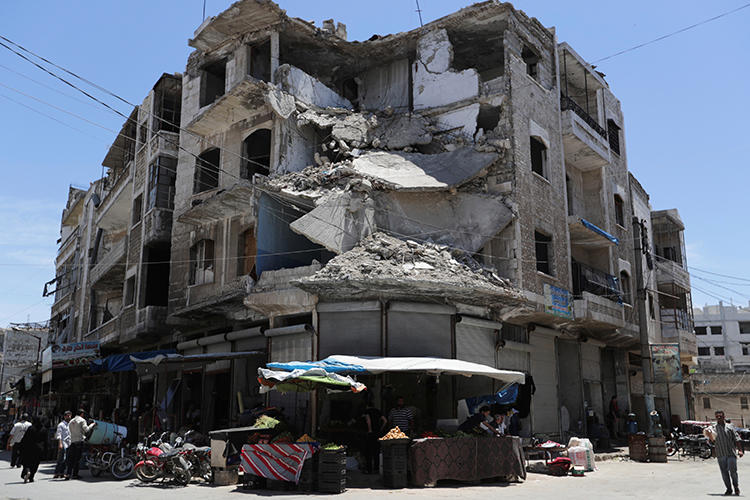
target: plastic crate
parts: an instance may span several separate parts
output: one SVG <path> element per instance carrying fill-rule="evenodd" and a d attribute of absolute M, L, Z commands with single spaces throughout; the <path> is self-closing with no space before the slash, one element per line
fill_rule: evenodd
<path fill-rule="evenodd" d="M 316 490 L 323 493 L 343 493 L 346 489 L 346 476 L 337 480 L 323 480 L 319 478 Z"/>
<path fill-rule="evenodd" d="M 384 487 L 389 488 L 406 488 L 408 483 L 407 475 L 406 471 L 398 472 L 388 472 L 384 471 L 383 476 L 383 483 Z"/>

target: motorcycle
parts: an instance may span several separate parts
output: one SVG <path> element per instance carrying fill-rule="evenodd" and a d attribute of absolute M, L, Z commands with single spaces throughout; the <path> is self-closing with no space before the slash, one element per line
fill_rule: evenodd
<path fill-rule="evenodd" d="M 676 428 L 671 439 L 666 441 L 666 455 L 673 456 L 678 453 L 682 457 L 698 457 L 702 459 L 707 459 L 711 457 L 713 452 L 713 446 L 705 436 L 699 435 L 688 435 L 681 433 Z"/>
<path fill-rule="evenodd" d="M 86 464 L 93 477 L 98 477 L 105 471 L 111 473 L 114 478 L 120 480 L 126 479 L 133 473 L 135 462 L 126 446 L 116 445 L 90 445 L 88 453 L 86 457 Z"/>
<path fill-rule="evenodd" d="M 149 443 L 150 437 L 146 438 L 146 442 L 138 445 L 138 462 L 135 466 L 136 477 L 143 482 L 153 482 L 159 479 L 172 479 L 178 484 L 185 486 L 189 483 L 193 474 L 191 463 L 187 460 L 185 451 L 178 448 L 173 448 L 168 442 L 163 440 L 164 434 L 157 441 Z"/>

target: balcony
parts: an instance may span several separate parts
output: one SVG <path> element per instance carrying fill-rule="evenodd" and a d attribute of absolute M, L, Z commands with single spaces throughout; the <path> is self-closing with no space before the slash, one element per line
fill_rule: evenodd
<path fill-rule="evenodd" d="M 567 96 L 561 94 L 562 129 L 565 155 L 565 162 L 585 172 L 602 167 L 610 162 L 609 143 L 606 132 L 593 117 L 589 116 L 580 106 Z"/>
<path fill-rule="evenodd" d="M 120 333 L 120 316 L 118 315 L 94 329 L 89 331 L 85 336 L 85 341 L 90 341 L 99 340 L 102 346 L 109 344 L 118 342 Z"/>
<path fill-rule="evenodd" d="M 657 258 L 656 262 L 657 274 L 657 282 L 660 288 L 671 289 L 677 288 L 684 293 L 689 292 L 691 288 L 690 285 L 690 277 L 688 271 L 682 267 L 679 263 L 663 258 Z"/>
<path fill-rule="evenodd" d="M 608 330 L 612 330 L 625 327 L 624 312 L 624 306 L 607 298 L 584 291 L 579 297 L 574 300 L 574 316 L 576 320 L 582 322 L 588 328 Z"/>
<path fill-rule="evenodd" d="M 89 274 L 90 283 L 109 284 L 115 287 L 121 287 L 124 280 L 125 270 L 125 263 L 127 244 L 127 237 L 123 237 L 114 243 L 108 252 L 100 258 L 91 270 Z"/>
<path fill-rule="evenodd" d="M 168 154 L 177 157 L 179 150 L 178 146 L 179 144 L 179 133 L 169 132 L 164 130 L 160 130 L 153 134 L 149 146 L 149 153 L 151 157 L 161 154 Z"/>
<path fill-rule="evenodd" d="M 153 208 L 145 214 L 143 220 L 144 228 L 143 245 L 150 245 L 156 243 L 169 243 L 171 240 L 172 220 L 173 214 L 172 210 L 160 208 Z"/>
<path fill-rule="evenodd" d="M 176 218 L 179 222 L 198 226 L 208 224 L 235 215 L 248 213 L 252 212 L 254 190 L 249 181 L 242 180 L 229 188 L 211 192 L 209 196 L 202 199 L 197 196 L 194 199 L 195 205 L 182 213 Z M 195 202 L 201 199 L 200 203 Z"/>
<path fill-rule="evenodd" d="M 578 245 L 589 248 L 604 248 L 618 245 L 620 240 L 582 217 L 572 215 L 568 217 L 568 222 L 571 245 Z"/>
<path fill-rule="evenodd" d="M 295 267 L 263 272 L 258 281 L 244 300 L 244 305 L 248 308 L 258 312 L 265 316 L 298 314 L 312 312 L 316 302 L 315 296 L 299 288 L 292 283 L 304 277 L 311 276 L 318 272 L 321 267 L 317 262 L 307 266 Z"/>
<path fill-rule="evenodd" d="M 127 315 L 123 314 L 122 331 L 120 338 L 120 343 L 122 344 L 138 340 L 151 340 L 169 332 L 167 325 L 167 306 L 146 306 L 137 310 L 131 309 Z"/>
<path fill-rule="evenodd" d="M 126 168 L 115 172 L 109 175 L 107 179 L 106 189 L 108 190 L 104 195 L 97 210 L 98 217 L 97 222 L 97 226 L 107 231 L 114 231 L 123 230 L 129 227 L 131 215 L 132 195 L 132 183 L 133 161 L 128 163 Z"/>
<path fill-rule="evenodd" d="M 661 307 L 660 314 L 662 337 L 663 341 L 669 343 L 680 343 L 680 355 L 683 360 L 691 360 L 693 356 L 698 356 L 696 337 L 694 332 L 692 316 L 690 312 L 684 309 Z"/>
<path fill-rule="evenodd" d="M 238 83 L 229 91 L 211 104 L 204 106 L 190 123 L 186 126 L 187 130 L 203 136 L 209 136 L 217 134 L 239 121 L 247 119 L 252 114 L 265 107 L 266 103 L 266 94 L 272 86 L 248 76 Z M 273 115 L 269 114 L 267 119 L 271 119 Z"/>

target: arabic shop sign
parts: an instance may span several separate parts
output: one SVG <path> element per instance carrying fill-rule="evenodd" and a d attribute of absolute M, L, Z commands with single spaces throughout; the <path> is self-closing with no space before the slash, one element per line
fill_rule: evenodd
<path fill-rule="evenodd" d="M 61 368 L 81 366 L 87 366 L 92 360 L 100 358 L 100 342 L 95 341 L 85 342 L 62 344 L 56 344 L 49 347 L 42 353 L 42 365 L 44 371 L 56 368 Z"/>
<path fill-rule="evenodd" d="M 569 291 L 549 284 L 544 284 L 544 296 L 545 312 L 556 316 L 568 319 L 573 319 L 572 299 Z"/>

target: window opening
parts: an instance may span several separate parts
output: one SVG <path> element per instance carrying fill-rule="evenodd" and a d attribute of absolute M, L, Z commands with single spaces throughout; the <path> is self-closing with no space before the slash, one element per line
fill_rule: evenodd
<path fill-rule="evenodd" d="M 718 325 L 714 325 L 710 326 L 710 331 L 712 335 L 721 335 L 722 333 L 722 327 Z"/>
<path fill-rule="evenodd" d="M 149 172 L 148 189 L 148 210 L 154 208 L 173 209 L 174 205 L 174 193 L 176 174 L 177 160 L 171 157 L 163 156 L 159 156 L 154 163 L 151 164 Z"/>
<path fill-rule="evenodd" d="M 252 133 L 243 141 L 241 177 L 252 181 L 254 174 L 269 175 L 270 169 L 271 139 L 271 130 L 267 129 L 261 129 Z"/>
<path fill-rule="evenodd" d="M 194 187 L 193 192 L 194 194 L 206 191 L 218 187 L 220 158 L 220 151 L 217 147 L 202 153 L 196 161 L 194 177 Z"/>
<path fill-rule="evenodd" d="M 725 355 L 724 354 L 724 348 L 723 346 L 721 347 L 714 347 L 714 355 L 721 356 Z"/>
<path fill-rule="evenodd" d="M 200 87 L 200 93 L 199 106 L 203 107 L 212 103 L 219 97 L 225 94 L 226 76 L 226 60 L 222 60 L 206 65 L 202 69 Z"/>
<path fill-rule="evenodd" d="M 694 329 L 696 335 L 707 335 L 707 327 L 705 326 L 695 326 Z"/>
<path fill-rule="evenodd" d="M 540 58 L 532 49 L 527 46 L 524 46 L 522 52 L 522 58 L 526 66 L 527 74 L 536 80 L 539 80 L 538 65 Z"/>
<path fill-rule="evenodd" d="M 624 217 L 624 204 L 623 200 L 621 196 L 616 194 L 614 196 L 615 214 L 616 218 L 616 222 L 619 226 L 623 227 L 625 226 Z"/>
<path fill-rule="evenodd" d="M 620 154 L 620 127 L 618 127 L 612 119 L 607 119 L 607 134 L 611 150 L 618 155 Z"/>
<path fill-rule="evenodd" d="M 271 81 L 271 44 L 269 39 L 266 42 L 250 46 L 250 59 L 249 70 L 248 72 L 252 77 L 262 81 L 269 82 Z"/>
<path fill-rule="evenodd" d="M 547 178 L 546 172 L 547 154 L 547 149 L 544 143 L 539 139 L 532 136 L 530 139 L 530 143 L 531 161 L 532 171 L 545 178 Z"/>
<path fill-rule="evenodd" d="M 741 395 L 740 400 L 741 409 L 748 409 L 748 399 L 746 396 L 742 396 Z"/>
<path fill-rule="evenodd" d="M 650 291 L 648 294 L 648 302 L 650 317 L 652 319 L 656 319 L 653 295 Z"/>
<path fill-rule="evenodd" d="M 190 250 L 190 266 L 189 285 L 197 285 L 214 282 L 214 244 L 213 240 L 204 239 L 192 246 Z"/>
<path fill-rule="evenodd" d="M 131 225 L 134 225 L 141 221 L 142 215 L 142 195 L 138 195 L 134 200 L 133 203 L 132 216 L 132 220 Z"/>
<path fill-rule="evenodd" d="M 237 272 L 238 276 L 250 275 L 252 279 L 257 280 L 256 265 L 257 244 L 253 227 L 240 233 L 238 240 L 238 263 Z"/>
<path fill-rule="evenodd" d="M 701 356 L 709 356 L 710 354 L 710 348 L 708 347 L 698 347 L 698 355 Z"/>
<path fill-rule="evenodd" d="M 750 322 L 739 322 L 739 330 L 741 334 L 750 334 Z"/>
<path fill-rule="evenodd" d="M 552 252 L 551 253 L 552 237 L 536 231 L 534 233 L 535 242 L 536 264 L 537 270 L 549 275 L 552 275 L 552 268 L 550 260 Z"/>
<path fill-rule="evenodd" d="M 156 102 L 154 107 L 156 115 L 153 124 L 153 130 L 179 133 L 179 129 L 181 108 L 181 96 L 180 92 L 161 90 L 155 94 L 155 98 Z"/>
<path fill-rule="evenodd" d="M 486 133 L 494 130 L 498 125 L 500 118 L 500 107 L 498 106 L 481 105 L 477 117 L 477 132 L 481 129 Z"/>
<path fill-rule="evenodd" d="M 704 409 L 710 409 L 711 407 L 710 398 L 708 397 L 704 397 L 703 400 L 703 405 Z"/>
<path fill-rule="evenodd" d="M 620 274 L 620 284 L 623 302 L 627 304 L 632 304 L 631 295 L 630 283 L 629 276 L 624 270 Z"/>
<path fill-rule="evenodd" d="M 134 303 L 135 293 L 135 276 L 131 276 L 131 277 L 127 279 L 125 284 L 124 303 L 125 306 L 129 306 Z"/>

